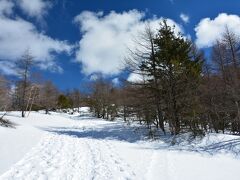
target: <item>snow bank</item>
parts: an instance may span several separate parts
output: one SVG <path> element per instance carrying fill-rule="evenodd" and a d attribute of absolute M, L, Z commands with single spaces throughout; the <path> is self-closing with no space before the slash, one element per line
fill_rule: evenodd
<path fill-rule="evenodd" d="M 0 174 L 9 169 L 12 165 L 18 161 L 33 147 L 38 143 L 45 132 L 40 129 L 45 128 L 49 126 L 64 126 L 68 123 L 68 119 L 61 117 L 55 117 L 39 113 L 31 113 L 29 117 L 25 118 L 20 118 L 21 112 L 13 112 L 4 117 L 10 120 L 16 124 L 16 128 L 10 128 L 0 127 Z"/>

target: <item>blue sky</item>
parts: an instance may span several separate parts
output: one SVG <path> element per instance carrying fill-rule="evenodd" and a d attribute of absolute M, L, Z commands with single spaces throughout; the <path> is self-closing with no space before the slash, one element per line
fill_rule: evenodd
<path fill-rule="evenodd" d="M 44 78 L 52 80 L 60 89 L 64 90 L 74 88 L 83 88 L 87 82 L 94 79 L 100 73 L 110 79 L 114 79 L 115 83 L 123 74 L 128 78 L 118 67 L 121 63 L 122 56 L 125 52 L 124 47 L 131 46 L 129 39 L 141 29 L 146 21 L 149 21 L 153 27 L 163 18 L 168 18 L 171 24 L 176 25 L 178 31 L 180 31 L 197 43 L 198 47 L 207 50 L 222 33 L 226 24 L 238 35 L 240 35 L 240 19 L 239 15 L 240 11 L 240 2 L 237 0 L 210 0 L 203 0 L 199 1 L 195 0 L 125 0 L 120 1 L 112 0 L 8 0 L 0 0 L 0 67 L 1 73 L 13 77 L 17 74 L 14 71 L 14 62 L 18 59 L 25 49 L 30 48 L 37 63 L 37 71 L 41 72 Z"/>

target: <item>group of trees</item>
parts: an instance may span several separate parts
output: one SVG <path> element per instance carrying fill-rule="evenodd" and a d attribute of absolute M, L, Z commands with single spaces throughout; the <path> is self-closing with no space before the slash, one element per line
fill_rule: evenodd
<path fill-rule="evenodd" d="M 164 122 L 167 120 L 170 129 L 173 134 L 179 134 L 181 128 L 181 124 L 185 121 L 184 123 L 189 125 L 195 110 L 195 94 L 198 84 L 201 72 L 202 60 L 202 56 L 196 49 L 193 43 L 186 39 L 180 34 L 176 34 L 173 28 L 167 25 L 167 21 L 163 21 L 160 28 L 155 36 L 150 27 L 146 27 L 145 33 L 143 35 L 143 41 L 138 42 L 139 48 L 135 51 L 133 51 L 128 61 L 132 70 L 139 73 L 143 76 L 143 81 L 137 85 L 141 88 L 140 93 L 144 93 L 141 97 L 146 98 L 145 102 L 148 101 L 143 108 L 147 113 L 144 114 L 146 120 L 156 124 L 156 127 L 160 127 L 164 133 L 165 131 Z M 148 93 L 148 97 L 143 95 Z M 151 106 L 147 105 L 151 103 Z"/>
<path fill-rule="evenodd" d="M 89 105 L 96 116 L 108 119 L 121 116 L 126 120 L 133 119 L 152 127 L 160 128 L 164 133 L 168 130 L 175 135 L 184 132 L 192 132 L 194 136 L 211 131 L 220 132 L 226 132 L 236 134 L 240 134 L 240 55 L 240 41 L 238 37 L 227 28 L 225 32 L 212 48 L 212 53 L 206 61 L 204 54 L 196 48 L 195 44 L 180 34 L 175 32 L 174 27 L 168 26 L 166 21 L 162 21 L 156 34 L 148 25 L 144 32 L 135 41 L 136 44 L 135 49 L 131 49 L 129 55 L 126 59 L 126 66 L 129 72 L 134 73 L 139 77 L 137 81 L 133 82 L 124 81 L 121 87 L 114 87 L 110 82 L 100 79 L 95 82 L 92 87 L 92 93 L 89 99 Z"/>
<path fill-rule="evenodd" d="M 121 85 L 115 86 L 109 81 L 101 77 L 95 81 L 90 83 L 87 95 L 83 95 L 80 91 L 76 89 L 63 93 L 58 90 L 51 81 L 39 82 L 33 80 L 31 74 L 31 68 L 33 64 L 33 58 L 28 50 L 16 64 L 19 79 L 15 84 L 14 88 L 10 88 L 8 81 L 2 76 L 0 76 L 0 105 L 1 111 L 8 110 L 21 110 L 24 118 L 26 111 L 45 109 L 46 113 L 50 110 L 56 109 L 77 108 L 84 105 L 89 107 L 96 117 L 113 120 L 117 117 L 122 117 L 125 121 L 136 120 L 150 128 L 154 126 L 161 129 L 165 134 L 167 130 L 176 135 L 182 132 L 191 131 L 195 136 L 210 131 L 240 134 L 240 39 L 226 27 L 224 34 L 215 43 L 211 51 L 211 55 L 206 61 L 203 52 L 199 51 L 193 42 L 185 37 L 180 33 L 175 32 L 174 27 L 170 27 L 166 21 L 162 21 L 157 32 L 147 25 L 144 32 L 135 39 L 135 49 L 129 50 L 129 54 L 125 60 L 126 68 L 129 72 L 138 76 L 138 78 L 135 82 L 122 81 Z"/>
<path fill-rule="evenodd" d="M 225 31 L 221 38 L 216 41 L 212 49 L 212 55 L 210 64 L 206 64 L 203 69 L 204 71 L 204 76 L 202 77 L 201 90 L 201 95 L 200 99 L 202 104 L 202 109 L 206 125 L 211 129 L 213 129 L 217 132 L 223 132 L 227 130 L 235 134 L 240 134 L 240 111 L 239 107 L 240 99 L 240 48 L 240 38 L 226 27 Z"/>
<path fill-rule="evenodd" d="M 83 96 L 77 88 L 68 92 L 62 92 L 50 81 L 43 81 L 33 77 L 35 76 L 32 73 L 32 68 L 35 64 L 34 63 L 34 58 L 31 54 L 29 50 L 27 50 L 20 59 L 16 61 L 16 70 L 18 77 L 14 82 L 7 80 L 4 76 L 0 76 L 0 111 L 7 112 L 7 111 L 16 110 L 21 111 L 22 118 L 24 117 L 33 110 L 45 110 L 46 114 L 48 114 L 49 110 L 53 110 L 65 108 L 70 108 L 79 107 L 83 104 L 82 102 Z M 6 113 L 5 112 L 1 118 L 2 119 Z"/>
<path fill-rule="evenodd" d="M 101 108 L 103 113 L 110 107 L 113 105 L 119 108 L 116 112 L 122 112 L 124 119 L 136 117 L 139 121 L 144 122 L 150 127 L 153 124 L 165 133 L 165 127 L 168 126 L 172 134 L 179 134 L 183 124 L 192 128 L 196 128 L 193 121 L 197 116 L 197 91 L 200 80 L 202 65 L 202 54 L 198 52 L 194 44 L 181 35 L 174 32 L 174 28 L 168 26 L 165 20 L 156 34 L 148 25 L 144 32 L 136 42 L 136 49 L 130 51 L 130 55 L 126 60 L 127 68 L 133 73 L 138 74 L 142 79 L 133 83 L 127 83 L 120 89 L 116 90 L 119 98 L 119 100 L 114 102 L 110 97 L 114 90 L 108 88 L 105 84 L 106 90 L 100 89 L 103 91 L 108 91 L 108 93 L 104 92 L 100 95 L 98 95 L 99 91 L 98 88 L 94 88 L 93 99 L 99 99 L 100 96 L 106 108 Z M 94 109 L 97 113 L 100 106 L 93 106 Z M 103 94 L 107 94 L 102 98 Z M 96 96 L 99 98 L 94 98 Z"/>
<path fill-rule="evenodd" d="M 94 82 L 90 84 L 90 93 L 91 95 L 86 100 L 88 105 L 94 113 L 96 117 L 101 118 L 109 119 L 113 120 L 117 115 L 118 114 L 118 110 L 117 106 L 119 103 L 117 102 L 118 90 L 117 88 L 114 88 L 113 84 L 108 81 L 105 80 L 101 77 Z"/>

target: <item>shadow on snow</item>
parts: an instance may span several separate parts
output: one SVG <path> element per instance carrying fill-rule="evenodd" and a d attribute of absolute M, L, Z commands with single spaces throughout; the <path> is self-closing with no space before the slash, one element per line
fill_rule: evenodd
<path fill-rule="evenodd" d="M 55 127 L 51 127 L 48 129 L 43 129 L 46 131 L 59 134 L 60 135 L 67 135 L 76 137 L 81 138 L 89 138 L 101 140 L 107 139 L 110 140 L 124 141 L 126 142 L 133 143 L 141 140 L 146 139 L 146 133 L 141 133 L 135 129 L 129 126 L 124 126 L 121 124 L 117 124 L 113 123 L 112 125 L 106 124 L 104 124 L 104 127 L 95 128 L 97 127 L 91 128 L 81 127 L 77 128 Z M 84 118 L 85 121 L 88 118 Z M 142 130 L 144 131 L 144 127 Z"/>
<path fill-rule="evenodd" d="M 68 127 L 70 128 L 62 127 L 50 127 L 47 129 L 43 129 L 46 131 L 59 134 L 60 135 L 66 135 L 75 137 L 80 138 L 88 138 L 100 140 L 111 140 L 122 141 L 132 143 L 143 140 L 149 139 L 147 129 L 144 127 L 132 127 L 128 125 L 114 122 L 115 123 L 109 124 L 107 123 L 98 125 L 98 127 L 94 126 L 93 128 L 89 127 Z M 148 144 L 141 147 L 146 149 L 182 151 L 192 152 L 205 153 L 212 155 L 219 153 L 229 153 L 234 155 L 240 157 L 240 137 L 228 140 L 219 139 L 215 140 L 206 140 L 206 143 L 201 144 L 202 139 L 198 140 L 193 140 L 189 141 L 185 139 L 180 135 L 179 137 L 174 137 L 169 134 L 165 136 L 161 134 L 158 140 L 152 141 L 152 145 Z M 85 117 L 87 118 L 82 118 L 82 120 L 87 120 L 91 118 Z M 208 138 L 207 136 L 203 138 Z"/>

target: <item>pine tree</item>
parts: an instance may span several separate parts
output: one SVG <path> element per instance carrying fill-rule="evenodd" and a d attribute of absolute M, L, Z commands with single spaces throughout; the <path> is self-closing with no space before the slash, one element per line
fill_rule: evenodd
<path fill-rule="evenodd" d="M 173 134 L 179 134 L 181 127 L 181 121 L 194 118 L 195 114 L 194 106 L 196 89 L 197 89 L 201 71 L 201 56 L 196 50 L 195 46 L 188 40 L 183 37 L 180 33 L 178 34 L 175 33 L 173 28 L 167 25 L 167 21 L 164 20 L 160 25 L 160 28 L 154 41 L 155 53 L 155 57 L 151 56 L 149 59 L 142 62 L 141 67 L 144 71 L 148 72 L 149 80 L 153 84 L 156 80 L 159 85 L 156 90 L 163 101 L 165 118 L 168 120 L 171 130 Z"/>

